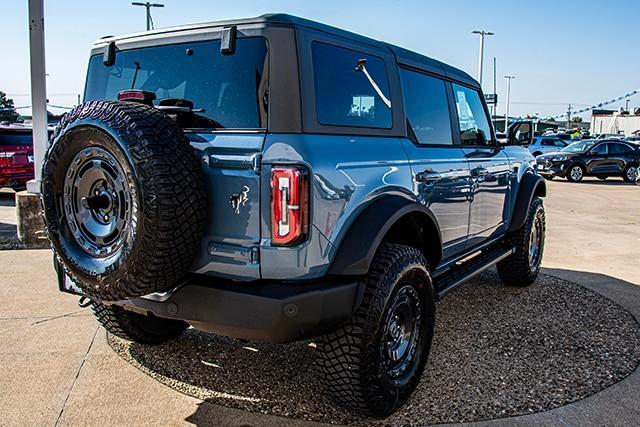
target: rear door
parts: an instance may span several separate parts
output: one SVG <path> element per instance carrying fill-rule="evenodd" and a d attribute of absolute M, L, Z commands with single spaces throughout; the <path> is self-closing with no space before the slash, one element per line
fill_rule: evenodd
<path fill-rule="evenodd" d="M 402 143 L 409 158 L 414 179 L 415 191 L 419 200 L 433 212 L 440 227 L 443 245 L 443 260 L 456 255 L 465 249 L 468 231 L 469 211 L 471 196 L 469 167 L 463 149 L 455 145 L 453 127 L 454 113 L 450 106 L 446 83 L 438 77 L 400 67 L 400 72 L 409 140 Z"/>
<path fill-rule="evenodd" d="M 455 101 L 457 116 L 457 130 L 465 157 L 469 164 L 471 179 L 471 201 L 469 219 L 469 236 L 467 248 L 474 247 L 502 231 L 506 220 L 504 216 L 506 199 L 509 187 L 510 161 L 493 136 L 490 125 L 490 121 L 487 110 L 480 92 L 475 89 L 453 83 L 452 88 Z"/>
<path fill-rule="evenodd" d="M 617 173 L 622 173 L 626 168 L 630 161 L 634 161 L 633 157 L 634 151 L 628 144 L 622 143 L 612 142 L 614 143 L 608 143 L 608 152 L 609 162 L 612 169 Z"/>

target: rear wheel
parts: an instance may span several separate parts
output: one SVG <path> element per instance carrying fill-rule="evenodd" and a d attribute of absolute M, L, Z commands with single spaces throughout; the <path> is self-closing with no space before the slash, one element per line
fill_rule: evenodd
<path fill-rule="evenodd" d="M 584 169 L 581 165 L 577 164 L 572 164 L 574 165 L 571 165 L 567 173 L 567 179 L 572 182 L 579 182 L 583 179 L 584 175 Z"/>
<path fill-rule="evenodd" d="M 625 181 L 630 182 L 636 182 L 638 179 L 639 170 L 637 166 L 635 165 L 629 165 L 625 170 L 623 174 L 623 177 Z"/>
<path fill-rule="evenodd" d="M 518 230 L 508 235 L 505 239 L 505 243 L 509 246 L 514 247 L 515 252 L 507 258 L 497 264 L 497 269 L 500 277 L 504 284 L 511 286 L 515 286 L 522 287 L 530 285 L 535 281 L 539 272 L 544 249 L 546 227 L 544 206 L 541 198 L 534 198 L 529 209 L 527 218 L 524 225 Z"/>
<path fill-rule="evenodd" d="M 153 314 L 145 315 L 131 312 L 115 305 L 107 305 L 96 302 L 92 302 L 91 306 L 94 314 L 99 323 L 110 333 L 124 339 L 143 344 L 159 344 L 175 338 L 180 335 L 188 328 L 188 324 L 177 320 L 160 318 L 152 315 Z"/>
<path fill-rule="evenodd" d="M 435 309 L 432 284 L 423 254 L 415 248 L 393 244 L 383 244 L 379 249 L 368 273 L 364 278 L 365 292 L 363 301 L 352 317 L 337 330 L 320 338 L 318 342 L 318 367 L 329 394 L 339 404 L 356 413 L 382 418 L 392 413 L 407 399 L 418 383 L 428 357 L 433 333 Z"/>

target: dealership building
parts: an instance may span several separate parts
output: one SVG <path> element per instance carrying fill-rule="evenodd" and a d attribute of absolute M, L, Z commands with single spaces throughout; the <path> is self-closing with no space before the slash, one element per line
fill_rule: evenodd
<path fill-rule="evenodd" d="M 628 136 L 636 134 L 640 134 L 640 108 L 637 108 L 632 111 L 592 110 L 591 129 L 592 134 L 608 133 L 617 134 L 623 134 Z"/>

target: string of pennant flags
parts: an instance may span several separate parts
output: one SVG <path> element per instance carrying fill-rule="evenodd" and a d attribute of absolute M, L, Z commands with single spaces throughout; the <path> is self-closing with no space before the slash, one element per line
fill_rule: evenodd
<path fill-rule="evenodd" d="M 571 111 L 572 115 L 578 115 L 585 112 L 600 108 L 623 100 L 631 97 L 639 93 L 640 93 L 640 88 L 627 93 L 626 94 L 610 100 L 601 102 L 602 103 L 596 104 L 579 110 Z M 563 118 L 568 115 L 565 113 L 549 117 L 554 119 Z"/>
<path fill-rule="evenodd" d="M 577 115 L 615 103 L 631 97 L 640 93 L 640 88 L 632 91 L 613 99 L 609 100 L 578 110 L 572 111 L 572 115 Z M 6 108 L 0 108 L 0 112 L 5 111 L 12 111 L 23 108 L 27 108 L 30 106 L 20 106 L 22 107 Z M 566 117 L 568 115 L 565 113 L 552 116 L 546 116 L 547 119 L 557 119 Z M 72 107 L 61 106 L 49 104 L 52 107 L 71 110 Z"/>

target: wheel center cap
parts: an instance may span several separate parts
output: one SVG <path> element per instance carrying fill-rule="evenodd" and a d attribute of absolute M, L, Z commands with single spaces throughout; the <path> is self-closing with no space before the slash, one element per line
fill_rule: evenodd
<path fill-rule="evenodd" d="M 103 211 L 110 211 L 113 205 L 113 198 L 110 192 L 104 190 L 92 196 L 87 197 L 83 197 L 81 200 L 83 207 L 96 211 L 102 210 Z"/>

